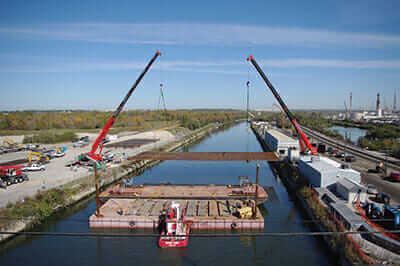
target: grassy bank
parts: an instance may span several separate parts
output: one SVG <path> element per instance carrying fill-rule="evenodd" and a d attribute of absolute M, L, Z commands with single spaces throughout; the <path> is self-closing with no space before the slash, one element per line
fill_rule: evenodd
<path fill-rule="evenodd" d="M 74 139 L 78 137 L 77 136 L 74 132 L 65 132 L 60 134 L 48 132 L 39 132 L 35 134 L 30 136 L 24 136 L 23 143 L 33 143 L 50 144 L 66 142 L 70 142 Z"/>
<path fill-rule="evenodd" d="M 288 162 L 279 162 L 275 163 L 269 163 L 276 175 L 278 175 L 289 191 L 294 193 L 307 213 L 308 213 L 311 219 L 316 221 L 315 224 L 320 231 L 341 232 L 346 230 L 342 224 L 332 216 L 327 208 L 321 202 L 315 192 L 309 188 L 308 183 L 298 172 L 298 168 L 290 166 Z M 359 248 L 357 243 L 349 236 L 341 235 L 324 236 L 324 238 L 334 253 L 339 255 L 339 257 L 343 255 L 345 259 L 353 264 L 369 264 L 371 261 Z M 257 129 L 253 128 L 253 132 L 257 135 Z M 263 149 L 266 151 L 266 145 L 262 145 Z M 263 142 L 262 138 L 258 138 L 259 142 Z"/>
<path fill-rule="evenodd" d="M 281 178 L 283 178 L 285 184 L 291 191 L 295 192 L 296 195 L 303 204 L 303 206 L 309 214 L 311 219 L 316 221 L 315 224 L 319 229 L 320 231 L 335 232 L 342 232 L 347 231 L 343 224 L 332 215 L 328 209 L 320 200 L 316 192 L 308 186 L 307 182 L 300 174 L 297 168 L 292 167 L 285 163 L 276 164 L 275 168 Z M 361 264 L 370 264 L 371 260 L 368 256 L 364 254 L 353 238 L 349 235 L 333 234 L 329 236 L 324 236 L 324 238 L 334 253 L 340 256 L 343 255 L 345 259 L 354 265 Z"/>
<path fill-rule="evenodd" d="M 10 203 L 5 207 L 0 209 L 0 229 L 4 231 L 23 230 L 40 223 L 61 210 L 91 195 L 95 192 L 95 180 L 94 173 L 90 175 L 70 182 L 57 188 L 53 188 L 48 190 L 39 192 L 34 197 L 26 197 L 22 200 L 15 203 Z M 116 168 L 103 169 L 98 172 L 98 177 L 100 188 L 119 180 L 125 176 L 139 175 L 147 168 L 159 163 L 161 161 L 138 161 L 134 162 L 127 162 Z M 210 124 L 198 130 L 188 132 L 184 130 L 187 135 L 177 141 L 167 144 L 158 150 L 171 151 L 204 138 L 216 130 L 216 124 Z M 229 123 L 221 127 L 217 130 L 224 130 L 236 124 L 234 123 Z M 14 229 L 16 224 L 21 221 L 25 224 L 17 229 Z M 0 236 L 0 241 L 3 239 Z"/>
<path fill-rule="evenodd" d="M 305 201 L 312 212 L 316 220 L 318 220 L 325 230 L 331 232 L 342 232 L 346 231 L 344 225 L 339 222 L 329 211 L 322 203 L 314 191 L 308 187 L 302 186 L 299 191 Z M 371 259 L 364 254 L 356 243 L 350 235 L 342 235 L 334 234 L 329 236 L 330 240 L 330 245 L 337 254 L 344 253 L 345 257 L 354 264 L 371 264 Z"/>
<path fill-rule="evenodd" d="M 24 131 L 28 134 L 34 134 L 41 130 L 98 130 L 104 127 L 106 122 L 112 114 L 112 112 L 91 111 L 81 111 L 61 112 L 57 111 L 51 112 L 22 112 L 11 112 L 7 114 L 0 114 L 0 135 L 15 135 L 13 131 L 20 133 Z M 141 131 L 156 128 L 173 124 L 178 124 L 193 131 L 208 124 L 218 122 L 223 123 L 245 117 L 245 112 L 233 110 L 173 110 L 165 111 L 139 110 L 129 110 L 121 113 L 113 126 L 114 133 L 122 130 Z"/>

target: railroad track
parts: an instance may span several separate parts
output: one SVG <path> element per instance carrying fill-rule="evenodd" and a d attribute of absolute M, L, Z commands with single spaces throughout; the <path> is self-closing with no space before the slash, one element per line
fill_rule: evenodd
<path fill-rule="evenodd" d="M 317 133 L 303 126 L 302 127 L 303 131 L 308 135 L 321 141 L 332 146 L 333 146 L 337 147 L 341 149 L 345 149 L 348 152 L 354 155 L 373 162 L 375 163 L 378 161 L 386 161 L 386 158 L 384 156 L 380 156 L 372 154 L 369 153 L 361 150 L 350 145 L 346 145 L 342 143 L 333 140 L 325 136 L 320 133 Z M 389 158 L 387 158 L 387 166 L 398 171 L 400 171 L 400 167 L 399 162 L 394 161 Z"/>

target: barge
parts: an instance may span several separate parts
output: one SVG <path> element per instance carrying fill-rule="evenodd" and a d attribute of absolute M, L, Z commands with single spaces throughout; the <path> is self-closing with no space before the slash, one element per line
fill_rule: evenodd
<path fill-rule="evenodd" d="M 122 199 L 188 199 L 209 200 L 207 199 L 224 200 L 232 199 L 241 200 L 245 200 L 250 199 L 255 200 L 257 195 L 258 200 L 260 203 L 264 202 L 268 199 L 268 195 L 262 186 L 249 183 L 244 176 L 243 182 L 239 185 L 183 185 L 161 184 L 147 184 L 128 187 L 117 185 L 110 188 L 101 193 L 98 197 L 102 200 L 115 199 L 115 198 Z"/>
<path fill-rule="evenodd" d="M 136 229 L 140 228 L 147 229 L 158 229 L 160 222 L 160 216 L 165 212 L 172 201 L 181 205 L 186 214 L 185 220 L 190 221 L 192 229 L 264 229 L 264 218 L 259 208 L 256 208 L 256 213 L 255 217 L 244 218 L 238 217 L 237 212 L 233 209 L 247 207 L 248 203 L 254 206 L 254 201 L 238 200 L 177 200 L 155 199 L 109 199 L 100 209 L 101 215 L 97 216 L 94 214 L 90 217 L 89 222 L 90 228 L 115 228 Z"/>

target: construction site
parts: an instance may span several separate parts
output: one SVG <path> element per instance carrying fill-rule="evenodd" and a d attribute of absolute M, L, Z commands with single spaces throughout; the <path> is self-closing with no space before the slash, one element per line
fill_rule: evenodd
<path fill-rule="evenodd" d="M 259 174 L 261 162 L 268 162 L 277 173 L 284 169 L 292 169 L 291 177 L 282 177 L 290 191 L 295 187 L 290 179 L 298 172 L 308 186 L 302 189 L 310 190 L 316 195 L 326 211 L 331 211 L 335 221 L 341 226 L 343 231 L 353 230 L 374 233 L 374 230 L 383 231 L 387 225 L 375 221 L 389 216 L 398 217 L 398 208 L 388 199 L 383 198 L 384 205 L 378 205 L 368 200 L 366 187 L 362 184 L 360 172 L 325 157 L 322 141 L 317 148 L 308 138 L 313 132 L 304 131 L 252 55 L 247 59 L 254 67 L 278 102 L 282 111 L 282 125 L 284 120 L 283 113 L 287 116 L 297 134 L 297 139 L 280 130 L 272 129 L 268 121 L 251 122 L 249 115 L 247 120 L 263 148 L 263 152 L 187 152 L 161 151 L 163 147 L 178 141 L 178 147 L 187 136 L 183 135 L 179 138 L 165 129 L 110 136 L 108 133 L 134 91 L 152 65 L 161 54 L 157 51 L 116 109 L 106 122 L 99 135 L 82 133 L 76 141 L 55 146 L 21 145 L 10 139 L 4 139 L 4 148 L 0 163 L 1 176 L 3 189 L 0 193 L 0 206 L 19 201 L 25 197 L 83 178 L 89 174 L 93 175 L 90 191 L 95 194 L 95 212 L 87 218 L 90 229 L 148 229 L 160 231 L 158 247 L 187 247 L 191 230 L 263 230 L 266 222 L 264 215 L 268 213 L 264 204 L 277 197 L 274 187 L 260 185 Z M 238 183 L 216 184 L 170 184 L 136 184 L 133 177 L 99 190 L 105 185 L 98 182 L 102 170 L 135 164 L 145 164 L 152 161 L 229 162 L 257 162 L 255 178 L 239 174 Z M 361 260 L 370 260 L 366 253 L 379 260 L 386 259 L 398 261 L 399 240 L 397 233 L 385 233 L 371 238 L 349 239 L 356 246 Z M 393 221 L 387 230 L 398 228 L 399 222 Z M 302 206 L 313 216 L 313 210 L 306 204 Z M 377 247 L 379 252 L 373 252 L 370 247 Z M 355 220 L 355 212 L 361 216 Z M 303 203 L 305 199 L 297 194 Z M 88 145 L 93 142 L 89 152 Z M 212 125 L 212 129 L 220 126 Z M 248 114 L 254 117 L 247 109 Z"/>

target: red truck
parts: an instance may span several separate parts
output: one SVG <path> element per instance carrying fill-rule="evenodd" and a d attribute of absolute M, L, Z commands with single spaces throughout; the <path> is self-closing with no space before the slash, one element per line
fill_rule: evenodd
<path fill-rule="evenodd" d="M 0 166 L 0 179 L 3 186 L 9 186 L 13 184 L 20 183 L 30 180 L 26 174 L 22 173 L 21 168 L 20 166 Z"/>
<path fill-rule="evenodd" d="M 391 172 L 389 179 L 394 182 L 400 182 L 400 172 Z"/>

